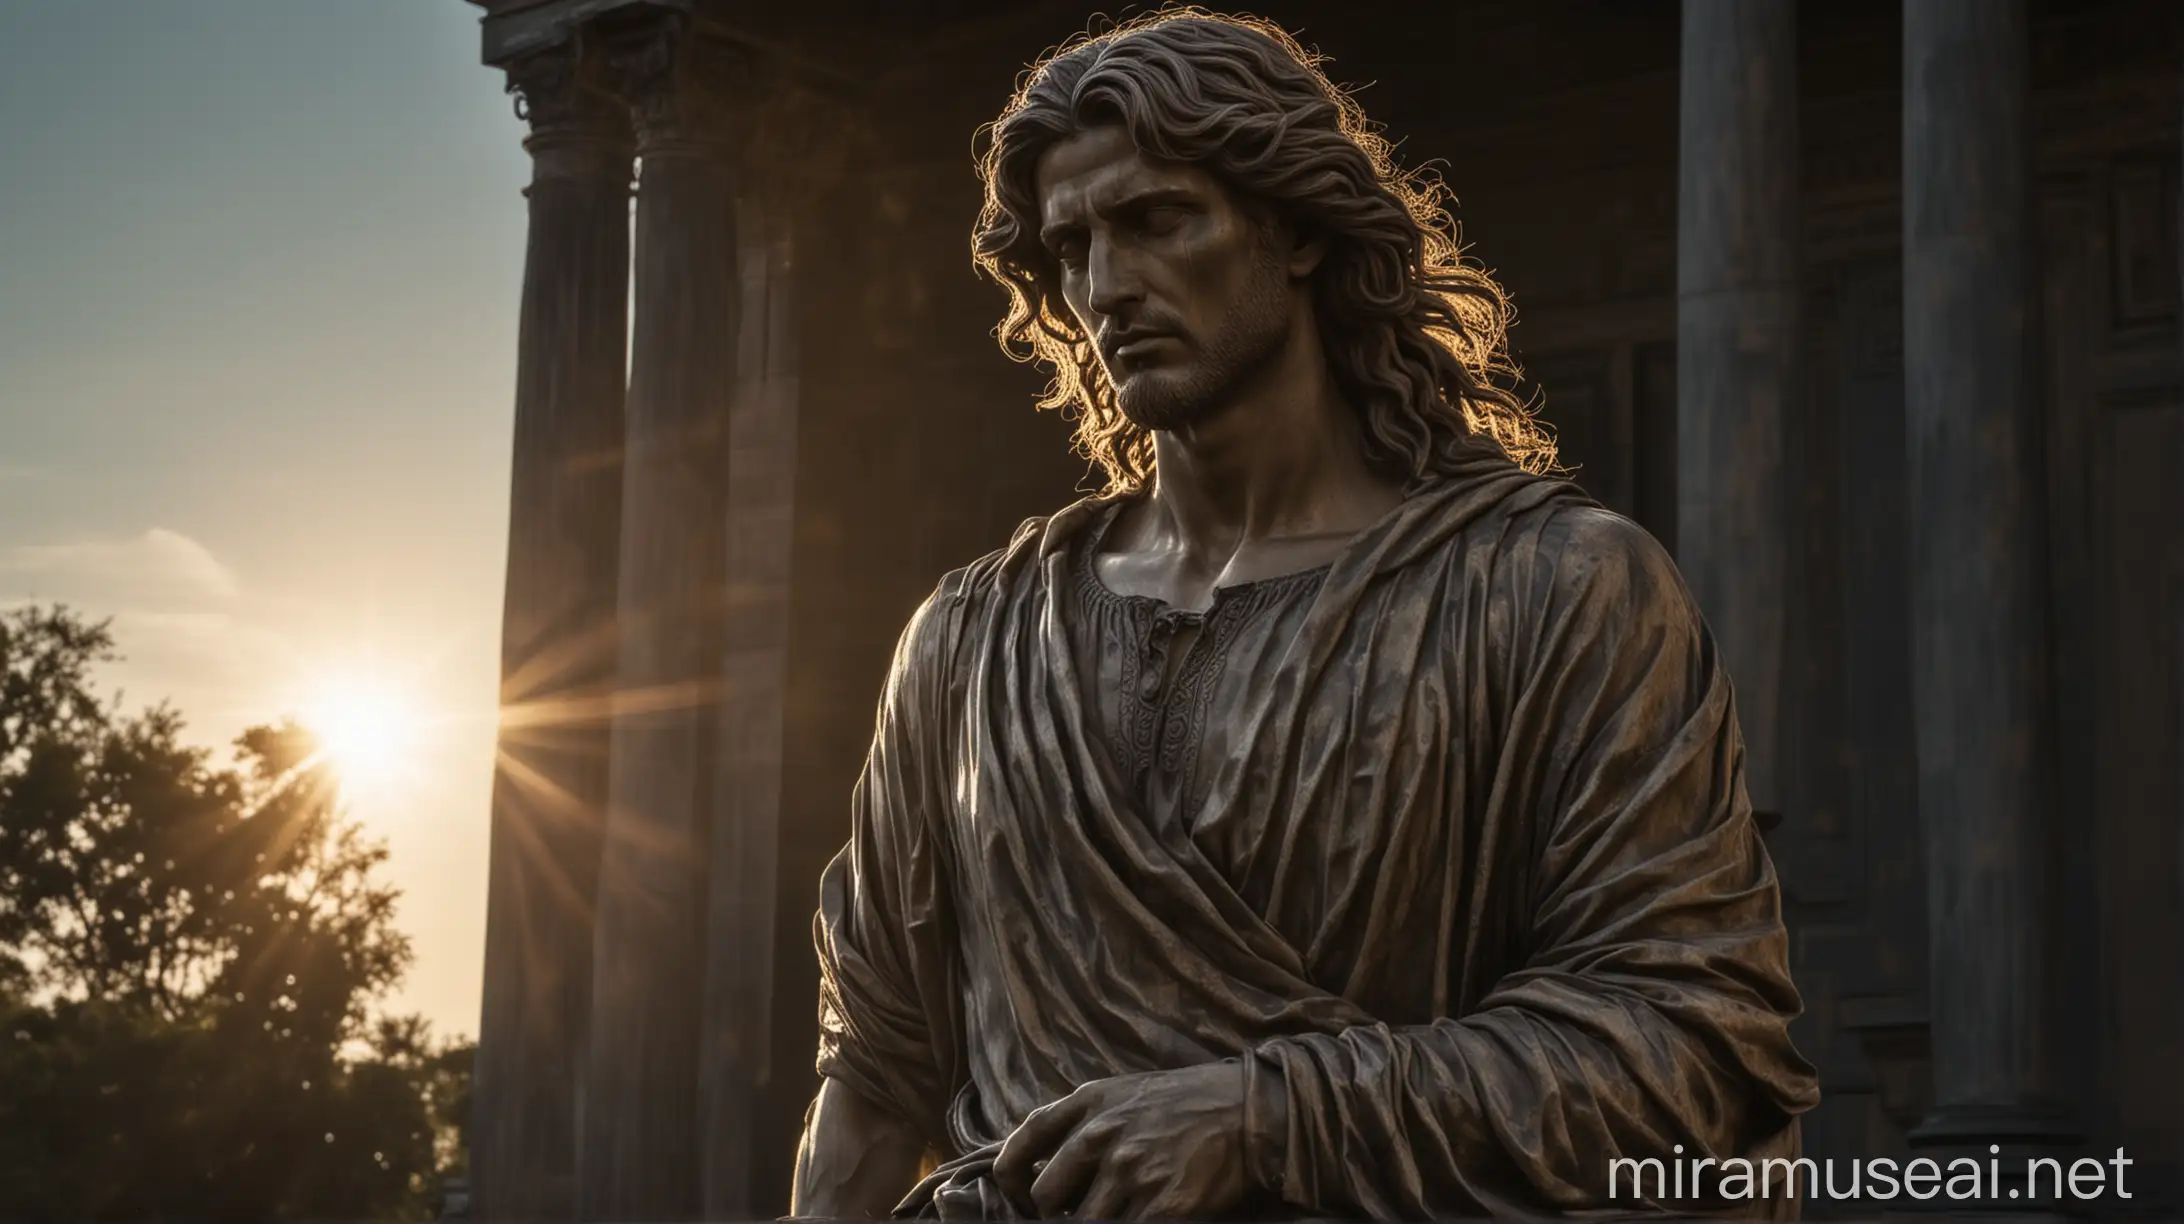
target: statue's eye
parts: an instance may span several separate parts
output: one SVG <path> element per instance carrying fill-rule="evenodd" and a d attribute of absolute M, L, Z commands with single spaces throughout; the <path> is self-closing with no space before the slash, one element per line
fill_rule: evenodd
<path fill-rule="evenodd" d="M 1146 211 L 1144 222 L 1147 231 L 1154 234 L 1165 234 L 1173 232 L 1183 221 L 1185 214 L 1181 208 L 1170 205 L 1160 205 Z"/>

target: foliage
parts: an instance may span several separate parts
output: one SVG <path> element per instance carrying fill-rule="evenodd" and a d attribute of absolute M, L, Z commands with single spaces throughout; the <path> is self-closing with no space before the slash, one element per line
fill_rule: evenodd
<path fill-rule="evenodd" d="M 438 1178 L 460 1162 L 453 1127 L 467 1090 L 468 1049 L 436 1043 L 418 1018 L 374 1016 L 374 1007 L 400 980 L 412 953 L 393 923 L 396 892 L 375 877 L 387 854 L 343 815 L 336 785 L 306 731 L 294 724 L 250 729 L 238 740 L 232 768 L 181 741 L 182 718 L 165 706 L 125 715 L 94 692 L 92 670 L 113 655 L 110 631 L 61 608 L 0 612 L 0 1218 L 226 1218 L 425 1215 Z"/>

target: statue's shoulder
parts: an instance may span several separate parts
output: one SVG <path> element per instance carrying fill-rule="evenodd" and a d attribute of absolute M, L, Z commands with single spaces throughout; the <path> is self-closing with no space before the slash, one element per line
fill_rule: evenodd
<path fill-rule="evenodd" d="M 1680 593 L 1681 578 L 1668 548 L 1647 529 L 1621 513 L 1596 505 L 1559 505 L 1548 508 L 1541 527 L 1541 540 L 1553 558 L 1559 585 L 1566 589 L 1604 587 L 1613 589 L 1666 585 Z"/>
<path fill-rule="evenodd" d="M 1041 581 L 1043 562 L 1067 549 L 1079 534 L 1091 527 L 1112 503 L 1110 498 L 1094 496 L 1083 498 L 1050 514 L 1025 518 L 1012 533 L 1007 544 L 943 576 L 933 598 L 961 605 L 1020 591 L 1025 583 Z"/>
<path fill-rule="evenodd" d="M 1696 626 L 1698 613 L 1669 549 L 1643 526 L 1621 514 L 1595 504 L 1570 501 L 1546 502 L 1517 516 L 1505 540 L 1500 566 L 1520 605 L 1530 609 L 1527 619 L 1542 632 L 1571 616 L 1636 632 L 1647 624 Z"/>
<path fill-rule="evenodd" d="M 1043 529 L 1045 515 L 1025 520 L 1011 535 L 1009 543 L 943 575 L 927 602 L 927 607 L 959 611 L 967 610 L 1006 593 L 1015 578 L 1025 569 L 1026 554 Z"/>
<path fill-rule="evenodd" d="M 1536 538 L 1544 551 L 1559 561 L 1579 564 L 1598 561 L 1649 568 L 1662 563 L 1673 564 L 1661 543 L 1644 527 L 1623 514 L 1587 500 L 1553 498 L 1514 516 L 1522 532 Z"/>
<path fill-rule="evenodd" d="M 938 662 L 951 657 L 963 645 L 967 631 L 997 602 L 1019 597 L 1044 580 L 1044 561 L 1069 546 L 1079 533 L 1095 522 L 1106 501 L 1087 497 L 1052 514 L 1028 517 L 1013 531 L 1007 543 L 967 564 L 945 573 L 914 614 L 904 636 L 906 655 L 914 645 L 916 655 L 926 662 Z"/>
<path fill-rule="evenodd" d="M 1491 663 L 1487 671 L 1507 701 L 1545 670 L 1595 667 L 1602 658 L 1653 654 L 1704 634 L 1703 623 L 1667 549 L 1638 522 L 1584 499 L 1555 498 L 1512 509 L 1508 514 L 1476 522 L 1448 563 L 1462 575 L 1450 575 L 1473 595 L 1447 601 L 1446 612 L 1455 640 L 1479 639 Z"/>

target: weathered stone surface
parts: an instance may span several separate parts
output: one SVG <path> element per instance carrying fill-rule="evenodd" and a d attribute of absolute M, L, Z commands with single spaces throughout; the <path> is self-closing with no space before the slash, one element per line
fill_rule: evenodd
<path fill-rule="evenodd" d="M 2045 848 L 2053 799 L 2044 533 L 2045 474 L 2033 356 L 2035 307 L 2026 16 L 2023 0 L 1918 0 L 1904 9 L 1904 317 L 1913 697 L 1917 723 L 1919 807 L 1927 857 L 1934 1103 L 1913 1141 L 1983 1153 L 1988 1144 L 2060 1139 L 2066 1133 L 2055 1113 L 2047 1021 L 2047 931 L 2052 861 Z"/>
<path fill-rule="evenodd" d="M 484 991 L 471 1144 L 477 1211 L 494 1219 L 564 1217 L 573 1207 L 576 1088 L 590 1005 L 593 901 L 606 796 L 609 700 L 616 672 L 615 617 L 621 492 L 631 139 L 625 109 L 597 88 L 596 64 L 567 44 L 510 64 L 509 85 L 530 125 L 529 231 L 519 330 L 509 547 L 502 639 L 502 726 L 494 781 Z"/>
<path fill-rule="evenodd" d="M 1676 556 L 1734 676 L 1753 801 L 1761 811 L 1781 811 L 1779 736 L 1788 519 L 1784 464 L 1785 419 L 1799 407 L 1797 57 L 1794 0 L 1689 0 L 1684 4 L 1677 277 L 1679 442 Z"/>

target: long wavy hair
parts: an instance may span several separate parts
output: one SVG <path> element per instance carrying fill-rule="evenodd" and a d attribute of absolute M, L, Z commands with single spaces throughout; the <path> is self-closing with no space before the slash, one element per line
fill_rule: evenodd
<path fill-rule="evenodd" d="M 1430 173 L 1402 170 L 1355 100 L 1321 71 L 1321 60 L 1272 22 L 1189 7 L 1163 10 L 1063 44 L 1027 71 L 1006 110 L 981 133 L 984 200 L 972 240 L 975 265 L 1006 288 L 1010 304 L 995 335 L 1012 358 L 1049 365 L 1055 375 L 1039 405 L 1075 417 L 1078 452 L 1104 469 L 1110 494 L 1140 489 L 1154 470 L 1152 436 L 1124 415 L 1089 337 L 1061 298 L 1054 260 L 1040 242 L 1036 166 L 1044 150 L 1092 126 L 1121 124 L 1139 149 L 1158 158 L 1199 165 L 1241 195 L 1327 243 L 1313 280 L 1315 310 L 1336 385 L 1359 415 L 1367 461 L 1399 479 L 1422 480 L 1495 447 L 1529 471 L 1555 468 L 1554 440 L 1511 389 L 1518 373 L 1507 352 L 1510 302 L 1493 277 L 1463 255 L 1442 182 Z"/>

